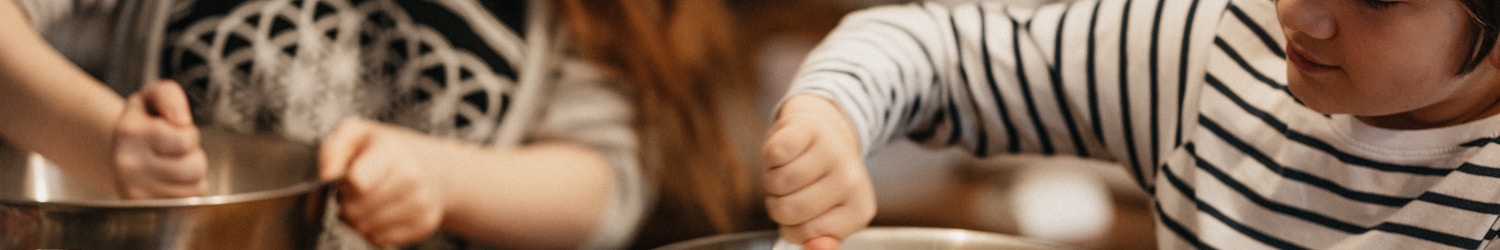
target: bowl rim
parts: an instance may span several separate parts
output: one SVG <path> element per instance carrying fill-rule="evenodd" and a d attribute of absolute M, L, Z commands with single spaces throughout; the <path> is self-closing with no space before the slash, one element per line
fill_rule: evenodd
<path fill-rule="evenodd" d="M 1049 249 L 1079 249 L 1076 247 L 1056 242 L 1010 234 L 962 228 L 916 226 L 886 225 L 888 226 L 869 226 L 855 233 L 864 237 L 877 236 L 887 236 L 891 234 L 918 234 L 926 236 L 950 236 L 956 233 L 983 237 L 1021 244 L 1033 245 L 1040 248 Z M 737 241 L 767 237 L 776 237 L 780 233 L 776 230 L 757 230 L 751 231 L 711 235 L 671 243 L 653 248 L 655 250 L 690 249 L 695 246 L 699 246 L 716 242 Z"/>
<path fill-rule="evenodd" d="M 28 198 L 20 198 L 12 196 L 0 196 L 0 203 L 9 206 L 36 206 L 40 207 L 57 206 L 72 206 L 110 208 L 152 208 L 175 207 L 193 207 L 218 205 L 265 200 L 269 200 L 321 191 L 333 185 L 332 181 L 314 181 L 278 188 L 240 193 L 174 198 L 146 199 L 74 199 L 40 200 Z"/>

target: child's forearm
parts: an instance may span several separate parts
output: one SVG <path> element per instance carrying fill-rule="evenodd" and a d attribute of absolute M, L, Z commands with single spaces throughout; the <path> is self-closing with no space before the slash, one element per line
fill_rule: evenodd
<path fill-rule="evenodd" d="M 6 35 L 0 37 L 0 138 L 15 146 L 38 152 L 71 170 L 90 170 L 89 177 L 107 177 L 107 166 L 111 163 L 113 133 L 116 120 L 123 110 L 123 99 L 63 57 L 45 42 L 30 25 L 19 5 L 12 0 L 0 0 L 0 30 L 8 31 Z M 72 166 L 90 166 L 83 169 Z"/>
<path fill-rule="evenodd" d="M 320 179 L 339 180 L 340 212 L 344 220 L 373 243 L 384 246 L 404 245 L 425 237 L 439 228 L 465 238 L 491 245 L 528 249 L 552 249 L 576 247 L 590 237 L 601 220 L 613 189 L 613 173 L 603 155 L 592 149 L 574 144 L 544 144 L 527 146 L 512 150 L 502 150 L 446 138 L 436 137 L 412 130 L 361 119 L 346 119 L 321 142 L 319 157 Z"/>
<path fill-rule="evenodd" d="M 558 143 L 527 146 L 511 151 L 503 151 L 452 143 L 453 148 L 433 151 L 434 167 L 443 167 L 450 199 L 442 228 L 466 238 L 509 247 L 550 249 L 559 248 L 573 248 L 588 240 L 602 219 L 613 187 L 610 168 L 604 156 L 587 147 Z"/>

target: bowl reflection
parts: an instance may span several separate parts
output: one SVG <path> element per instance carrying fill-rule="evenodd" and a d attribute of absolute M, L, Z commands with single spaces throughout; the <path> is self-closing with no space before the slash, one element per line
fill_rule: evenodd
<path fill-rule="evenodd" d="M 209 193 L 203 196 L 182 198 L 129 200 L 121 199 L 113 190 L 62 172 L 56 165 L 37 154 L 0 146 L 0 249 L 312 249 L 321 230 L 328 184 L 317 180 L 316 147 L 289 142 L 275 137 L 237 134 L 204 128 L 201 143 L 207 157 Z"/>

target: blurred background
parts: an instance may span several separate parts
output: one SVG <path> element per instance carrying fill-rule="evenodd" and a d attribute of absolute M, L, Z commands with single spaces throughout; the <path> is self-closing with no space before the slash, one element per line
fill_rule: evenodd
<path fill-rule="evenodd" d="M 877 194 L 879 212 L 873 224 L 877 226 L 919 226 L 961 228 L 1002 233 L 1053 241 L 1093 249 L 1155 249 L 1154 223 L 1147 196 L 1129 178 L 1123 167 L 1112 163 L 1068 157 L 1006 156 L 977 159 L 956 149 L 940 150 L 927 149 L 910 142 L 902 141 L 875 150 L 867 161 Z M 732 2 L 740 16 L 748 49 L 757 61 L 761 89 L 758 103 L 764 117 L 781 97 L 806 53 L 849 12 L 878 5 L 913 2 L 905 0 L 741 0 Z M 932 0 L 945 3 L 988 1 L 1031 7 L 1067 0 Z"/>

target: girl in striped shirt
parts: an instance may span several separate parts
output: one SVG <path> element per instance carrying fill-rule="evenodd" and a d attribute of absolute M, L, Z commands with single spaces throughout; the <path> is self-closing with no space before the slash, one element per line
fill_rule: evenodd
<path fill-rule="evenodd" d="M 764 177 L 769 211 L 789 240 L 807 243 L 809 248 L 828 247 L 867 224 L 875 213 L 874 195 L 861 158 L 873 147 L 901 137 L 936 146 L 959 146 L 981 156 L 1009 153 L 1065 154 L 1120 162 L 1152 198 L 1161 248 L 1418 248 L 1495 248 L 1500 207 L 1500 106 L 1500 56 L 1494 53 L 1500 2 L 1475 0 L 1083 0 L 1021 10 L 990 2 L 952 6 L 921 4 L 878 8 L 850 15 L 808 58 L 782 107 L 762 154 L 770 168 Z"/>

